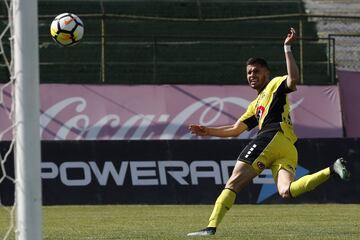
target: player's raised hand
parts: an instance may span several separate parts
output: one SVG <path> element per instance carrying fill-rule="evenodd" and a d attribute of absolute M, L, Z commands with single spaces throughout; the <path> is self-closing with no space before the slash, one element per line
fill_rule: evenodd
<path fill-rule="evenodd" d="M 192 134 L 200 136 L 207 136 L 208 134 L 208 130 L 205 126 L 197 125 L 190 125 L 188 128 L 191 133 Z"/>
<path fill-rule="evenodd" d="M 297 39 L 297 35 L 295 29 L 291 27 L 284 42 L 284 45 L 290 45 Z"/>

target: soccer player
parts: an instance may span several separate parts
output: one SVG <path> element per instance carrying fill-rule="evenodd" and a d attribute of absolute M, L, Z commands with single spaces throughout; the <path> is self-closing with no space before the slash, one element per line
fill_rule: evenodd
<path fill-rule="evenodd" d="M 332 175 L 337 175 L 344 180 L 348 180 L 350 175 L 343 158 L 337 159 L 333 165 L 313 174 L 304 176 L 294 182 L 294 179 L 298 157 L 297 150 L 294 145 L 297 139 L 291 122 L 289 105 L 287 94 L 295 91 L 299 76 L 299 71 L 291 50 L 291 45 L 296 39 L 296 32 L 292 27 L 284 40 L 284 48 L 287 70 L 287 75 L 270 79 L 270 70 L 266 61 L 260 58 L 250 58 L 246 63 L 247 79 L 250 87 L 257 91 L 258 95 L 249 105 L 245 113 L 232 125 L 217 127 L 208 127 L 200 125 L 189 125 L 190 133 L 200 136 L 236 137 L 246 130 L 250 130 L 256 126 L 260 127 L 257 136 L 243 149 L 238 158 L 232 173 L 223 190 L 217 199 L 206 228 L 196 232 L 189 233 L 188 236 L 201 236 L 214 235 L 218 226 L 226 213 L 232 206 L 238 193 L 255 177 L 267 168 L 271 169 L 279 194 L 283 198 L 294 198 L 304 193 L 312 190 L 327 180 Z"/>

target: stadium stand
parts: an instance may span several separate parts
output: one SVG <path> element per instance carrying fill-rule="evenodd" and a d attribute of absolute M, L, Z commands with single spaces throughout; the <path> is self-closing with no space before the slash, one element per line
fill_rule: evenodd
<path fill-rule="evenodd" d="M 319 37 L 325 37 L 330 36 L 334 38 L 336 44 L 335 48 L 336 56 L 336 69 L 343 70 L 360 71 L 360 62 L 358 61 L 360 54 L 360 27 L 359 23 L 360 17 L 360 2 L 357 0 L 313 0 L 304 0 L 307 13 L 314 14 L 325 14 L 331 16 L 336 16 L 336 18 L 326 17 L 328 18 L 312 18 L 308 20 L 316 23 Z M 343 19 L 338 17 L 343 16 Z"/>
<path fill-rule="evenodd" d="M 246 84 L 245 75 L 245 61 L 250 57 L 257 56 L 267 59 L 274 75 L 286 73 L 282 45 L 284 35 L 290 26 L 301 29 L 303 40 L 295 48 L 295 55 L 303 73 L 303 84 L 332 84 L 330 42 L 326 40 L 319 41 L 314 23 L 292 15 L 305 12 L 302 2 L 297 0 L 288 0 L 284 1 L 274 0 L 236 1 L 232 0 L 214 1 L 207 0 L 197 1 L 190 0 L 168 1 L 129 0 L 107 1 L 84 1 L 39 0 L 40 63 L 41 83 L 105 83 L 128 84 Z M 73 12 L 80 16 L 85 24 L 85 36 L 81 43 L 74 47 L 62 48 L 55 45 L 49 34 L 49 25 L 53 17 L 63 12 Z M 0 65 L 0 74 L 5 75 L 4 67 Z"/>

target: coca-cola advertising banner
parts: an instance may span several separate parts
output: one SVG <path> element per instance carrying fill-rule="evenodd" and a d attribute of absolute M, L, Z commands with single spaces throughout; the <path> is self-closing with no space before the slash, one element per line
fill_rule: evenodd
<path fill-rule="evenodd" d="M 41 114 L 40 118 L 41 136 L 42 140 L 154 140 L 193 139 L 198 138 L 189 134 L 187 128 L 188 124 L 198 124 L 215 126 L 232 124 L 243 114 L 249 104 L 256 96 L 256 91 L 247 86 L 166 85 L 79 85 L 57 84 L 42 84 L 40 88 Z M 292 120 L 299 138 L 316 138 L 343 137 L 338 86 L 299 86 L 297 91 L 290 94 Z M 7 86 L 3 91 L 4 100 L 0 111 L 0 127 L 1 133 L 12 125 L 8 113 L 11 109 L 11 90 Z M 239 138 L 251 138 L 255 135 L 257 130 L 255 129 L 239 136 Z M 11 130 L 0 135 L 1 140 L 9 140 L 11 136 Z"/>

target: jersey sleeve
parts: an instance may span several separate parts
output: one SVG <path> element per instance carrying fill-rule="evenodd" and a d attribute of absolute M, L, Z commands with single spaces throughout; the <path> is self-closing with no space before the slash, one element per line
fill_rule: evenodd
<path fill-rule="evenodd" d="M 248 131 L 252 129 L 258 125 L 258 121 L 255 115 L 255 106 L 256 102 L 254 101 L 251 103 L 250 103 L 245 113 L 240 117 L 240 121 L 244 123 L 248 126 Z"/>
<path fill-rule="evenodd" d="M 294 90 L 292 89 L 287 86 L 287 75 L 284 76 L 278 77 L 274 79 L 276 81 L 274 82 L 279 82 L 279 83 L 278 87 L 279 86 L 277 91 L 282 93 L 287 94 L 292 92 L 296 90 Z"/>

